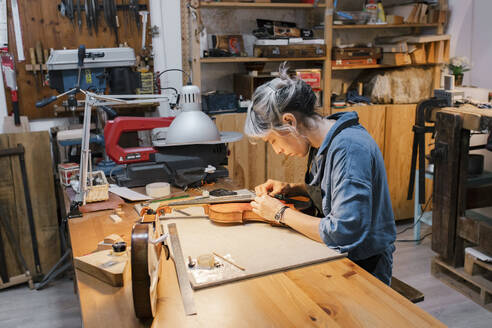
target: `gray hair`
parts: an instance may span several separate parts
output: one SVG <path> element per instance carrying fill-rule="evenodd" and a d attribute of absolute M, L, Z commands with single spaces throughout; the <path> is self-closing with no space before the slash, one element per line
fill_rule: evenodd
<path fill-rule="evenodd" d="M 279 132 L 284 132 L 293 131 L 293 127 L 282 123 L 282 114 L 289 113 L 297 114 L 296 118 L 302 120 L 305 116 L 310 117 L 318 114 L 314 110 L 314 106 L 316 98 L 310 86 L 300 79 L 296 78 L 290 78 L 287 73 L 287 69 L 284 62 L 280 67 L 280 76 L 258 87 L 254 92 L 252 102 L 248 110 L 244 130 L 245 134 L 252 138 L 260 138 L 264 137 L 272 130 Z"/>

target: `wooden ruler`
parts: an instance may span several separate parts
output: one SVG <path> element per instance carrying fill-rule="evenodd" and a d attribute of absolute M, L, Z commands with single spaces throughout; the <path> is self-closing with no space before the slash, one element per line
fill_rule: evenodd
<path fill-rule="evenodd" d="M 176 270 L 183 303 L 186 316 L 187 315 L 193 315 L 197 314 L 193 297 L 193 293 L 188 276 L 187 269 L 186 269 L 183 255 L 178 235 L 177 228 L 175 222 L 167 225 L 170 238 L 171 246 Z"/>

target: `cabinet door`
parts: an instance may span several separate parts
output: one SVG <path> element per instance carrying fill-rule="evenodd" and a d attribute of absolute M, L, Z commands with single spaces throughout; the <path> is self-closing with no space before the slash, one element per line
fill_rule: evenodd
<path fill-rule="evenodd" d="M 376 142 L 380 149 L 382 154 L 384 154 L 385 122 L 385 105 L 371 105 L 369 106 L 359 106 L 349 107 L 341 109 L 332 109 L 332 113 L 351 111 L 357 112 L 359 119 L 360 124 L 366 129 Z"/>
<path fill-rule="evenodd" d="M 265 143 L 261 140 L 257 140 L 255 144 L 251 143 L 249 139 L 243 135 L 243 139 L 237 142 L 231 143 L 228 145 L 230 153 L 228 157 L 228 165 L 229 175 L 232 180 L 239 185 L 245 188 L 252 189 L 257 185 L 263 183 L 266 178 L 266 151 Z M 215 116 L 217 128 L 221 131 L 232 131 L 244 133 L 244 126 L 246 115 L 244 112 L 239 114 L 223 114 Z"/>
<path fill-rule="evenodd" d="M 407 200 L 407 193 L 410 174 L 411 160 L 413 140 L 413 133 L 412 128 L 415 120 L 416 104 L 410 104 L 406 105 L 386 105 L 386 126 L 384 152 L 384 156 L 391 199 L 394 213 L 396 220 L 403 219 L 412 218 L 414 214 L 413 200 Z"/>
<path fill-rule="evenodd" d="M 266 152 L 267 158 L 267 178 L 291 183 L 299 183 L 304 182 L 304 178 L 307 167 L 307 162 L 308 156 L 300 158 L 301 157 L 286 156 L 282 154 L 276 154 L 272 147 L 268 143 Z"/>

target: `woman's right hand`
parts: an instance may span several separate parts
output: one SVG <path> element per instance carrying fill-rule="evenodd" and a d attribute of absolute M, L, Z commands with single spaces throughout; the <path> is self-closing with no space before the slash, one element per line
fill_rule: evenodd
<path fill-rule="evenodd" d="M 291 188 L 289 183 L 279 181 L 270 179 L 269 178 L 266 182 L 255 187 L 255 192 L 258 197 L 260 197 L 264 195 L 267 195 L 274 196 L 278 194 L 288 194 Z"/>

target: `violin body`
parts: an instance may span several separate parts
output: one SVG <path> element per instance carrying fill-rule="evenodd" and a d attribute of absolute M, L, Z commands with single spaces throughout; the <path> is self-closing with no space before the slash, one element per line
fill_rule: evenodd
<path fill-rule="evenodd" d="M 227 224 L 243 224 L 249 221 L 264 222 L 269 223 L 271 222 L 253 212 L 252 207 L 249 203 L 227 203 L 225 204 L 219 204 L 204 206 L 205 211 L 208 215 L 210 220 L 216 223 Z M 292 208 L 295 207 L 292 205 L 286 205 Z"/>

